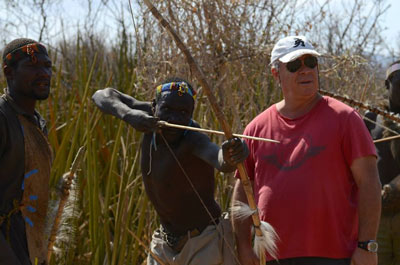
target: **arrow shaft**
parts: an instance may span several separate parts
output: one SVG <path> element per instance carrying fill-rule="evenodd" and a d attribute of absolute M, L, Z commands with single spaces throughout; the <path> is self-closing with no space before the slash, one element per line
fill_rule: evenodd
<path fill-rule="evenodd" d="M 387 141 L 398 139 L 400 139 L 400 135 L 395 135 L 397 136 L 393 136 L 379 139 L 372 141 L 375 143 L 377 143 Z"/>
<path fill-rule="evenodd" d="M 188 126 L 181 125 L 169 123 L 164 121 L 160 121 L 157 123 L 161 126 L 162 126 L 181 129 L 194 131 L 207 133 L 221 135 L 225 135 L 224 132 L 219 131 L 215 130 L 200 128 Z M 280 143 L 279 141 L 266 138 L 257 137 L 239 134 L 233 133 L 232 135 L 235 137 L 243 138 L 253 140 L 268 142 L 276 143 Z"/>

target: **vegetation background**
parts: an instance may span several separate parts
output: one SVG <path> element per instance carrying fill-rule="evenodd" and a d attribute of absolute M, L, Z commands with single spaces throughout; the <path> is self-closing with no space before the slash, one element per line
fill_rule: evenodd
<path fill-rule="evenodd" d="M 49 122 L 49 140 L 54 152 L 51 185 L 55 187 L 63 173 L 68 171 L 79 146 L 85 146 L 87 150 L 78 175 L 73 204 L 68 207 L 68 215 L 63 222 L 62 232 L 58 238 L 51 264 L 73 265 L 86 264 L 145 264 L 146 252 L 153 231 L 158 225 L 158 219 L 144 192 L 139 165 L 141 134 L 116 118 L 101 114 L 91 101 L 91 96 L 97 89 L 112 86 L 141 100 L 151 100 L 154 96 L 154 88 L 167 76 L 180 76 L 190 80 L 199 93 L 193 117 L 205 128 L 221 129 L 198 82 L 192 74 L 184 57 L 168 34 L 161 28 L 141 1 L 132 1 L 132 14 L 128 0 L 83 1 L 85 15 L 79 23 L 74 24 L 60 12 L 64 0 L 2 0 L 8 16 L 1 18 L 3 45 L 10 29 L 23 26 L 33 37 L 47 45 L 53 61 L 52 91 L 49 99 L 40 103 L 37 108 Z M 386 93 L 382 80 L 384 69 L 377 51 L 386 48 L 382 34 L 381 19 L 389 7 L 384 0 L 365 1 L 361 0 L 343 1 L 340 13 L 334 7 L 338 1 L 294 0 L 152 0 L 154 4 L 178 32 L 205 73 L 234 131 L 241 133 L 247 123 L 264 109 L 282 98 L 280 89 L 271 76 L 268 67 L 270 52 L 274 43 L 280 38 L 289 34 L 306 35 L 323 55 L 320 61 L 321 88 L 374 105 L 380 104 Z M 232 189 L 232 175 L 217 173 L 215 195 L 224 210 L 228 210 Z M 394 59 L 400 56 L 395 48 L 388 52 Z M 0 75 L 1 86 L 6 87 L 4 76 Z M 223 137 L 210 136 L 218 144 Z M 57 11 L 61 14 L 56 17 L 50 15 Z M 59 30 L 53 31 L 57 23 Z"/>

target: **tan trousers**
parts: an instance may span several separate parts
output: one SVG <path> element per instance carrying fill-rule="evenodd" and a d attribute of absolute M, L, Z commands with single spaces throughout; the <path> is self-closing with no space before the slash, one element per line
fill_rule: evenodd
<path fill-rule="evenodd" d="M 166 265 L 218 265 L 222 264 L 227 265 L 236 265 L 236 254 L 234 246 L 234 237 L 231 224 L 229 219 L 221 219 L 221 220 L 217 227 L 213 225 L 208 226 L 200 235 L 189 239 L 181 251 L 178 253 L 171 249 L 161 237 L 158 230 L 154 232 L 150 246 L 151 251 Z M 147 265 L 163 265 L 159 263 L 149 254 L 147 261 Z"/>

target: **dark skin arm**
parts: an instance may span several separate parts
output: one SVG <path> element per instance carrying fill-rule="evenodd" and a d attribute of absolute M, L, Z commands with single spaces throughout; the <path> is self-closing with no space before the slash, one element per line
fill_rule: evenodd
<path fill-rule="evenodd" d="M 381 184 L 379 179 L 377 166 L 376 163 L 376 157 L 372 156 L 368 156 L 366 157 L 362 157 L 354 160 L 351 166 L 351 170 L 359 191 L 359 203 L 358 207 L 359 217 L 359 230 L 358 241 L 376 240 L 380 218 L 381 208 Z M 377 265 L 377 254 L 369 252 L 360 248 L 356 248 L 351 259 L 351 265 Z"/>
<path fill-rule="evenodd" d="M 390 203 L 390 201 L 397 201 L 399 200 L 400 192 L 400 175 L 397 175 L 396 177 L 391 180 L 388 184 L 384 185 L 383 189 L 382 196 L 384 202 Z M 392 140 L 390 144 L 391 152 L 394 159 L 399 166 L 400 164 L 400 140 Z"/>
<path fill-rule="evenodd" d="M 20 263 L 14 253 L 2 232 L 0 230 L 0 261 L 9 264 L 20 264 Z M 7 125 L 6 120 L 3 113 L 0 110 L 0 160 L 1 160 L 6 147 L 7 133 Z M 6 225 L 3 222 L 3 226 Z"/>
<path fill-rule="evenodd" d="M 229 140 L 224 141 L 221 146 L 221 148 L 212 142 L 210 141 L 209 137 L 205 135 L 200 133 L 196 133 L 196 136 L 193 142 L 196 146 L 193 149 L 194 154 L 211 165 L 218 170 L 222 172 L 231 172 L 235 170 L 237 164 L 244 161 L 247 157 L 249 153 L 246 143 L 242 140 L 236 137 Z"/>
<path fill-rule="evenodd" d="M 107 114 L 110 114 L 126 122 L 136 129 L 142 132 L 151 132 L 157 130 L 157 125 L 158 119 L 153 116 L 153 114 L 151 102 L 146 102 L 137 100 L 130 96 L 122 93 L 115 89 L 111 88 L 105 88 L 105 89 L 96 91 L 92 96 L 92 100 L 101 111 Z"/>
<path fill-rule="evenodd" d="M 391 148 L 392 155 L 397 164 L 400 165 L 400 140 L 392 140 L 390 144 L 390 148 Z M 398 126 L 400 127 L 400 125 Z M 398 129 L 400 130 L 400 128 Z"/>
<path fill-rule="evenodd" d="M 21 264 L 6 240 L 3 234 L 0 231 L 0 250 L 1 248 L 0 255 L 0 260 L 2 263 L 3 264 L 10 264 L 19 265 Z"/>
<path fill-rule="evenodd" d="M 136 129 L 143 132 L 151 132 L 157 130 L 157 123 L 159 119 L 153 116 L 152 107 L 151 103 L 137 100 L 112 88 L 104 88 L 106 89 L 96 91 L 92 97 L 95 104 L 99 107 L 101 111 L 107 114 L 110 114 L 128 123 Z M 192 134 L 192 143 L 195 147 L 193 151 L 195 155 L 212 165 L 218 170 L 224 172 L 231 172 L 235 169 L 235 165 L 244 160 L 248 154 L 248 150 L 246 144 L 241 140 L 237 138 L 231 141 L 225 141 L 220 148 L 209 140 L 210 139 L 205 135 L 200 133 Z"/>
<path fill-rule="evenodd" d="M 7 135 L 6 122 L 5 118 L 2 112 L 0 112 L 0 158 L 2 157 L 6 146 Z"/>

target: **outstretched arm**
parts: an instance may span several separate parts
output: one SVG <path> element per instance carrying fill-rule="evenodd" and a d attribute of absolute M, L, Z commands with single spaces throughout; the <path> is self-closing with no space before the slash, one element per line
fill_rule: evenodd
<path fill-rule="evenodd" d="M 106 89 L 99 90 L 94 93 L 92 97 L 92 100 L 101 111 L 107 114 L 110 114 L 128 123 L 136 129 L 140 131 L 145 132 L 155 131 L 157 127 L 157 123 L 158 119 L 153 116 L 151 103 L 137 100 L 130 96 L 122 93 L 115 89 L 111 88 L 104 88 Z"/>

